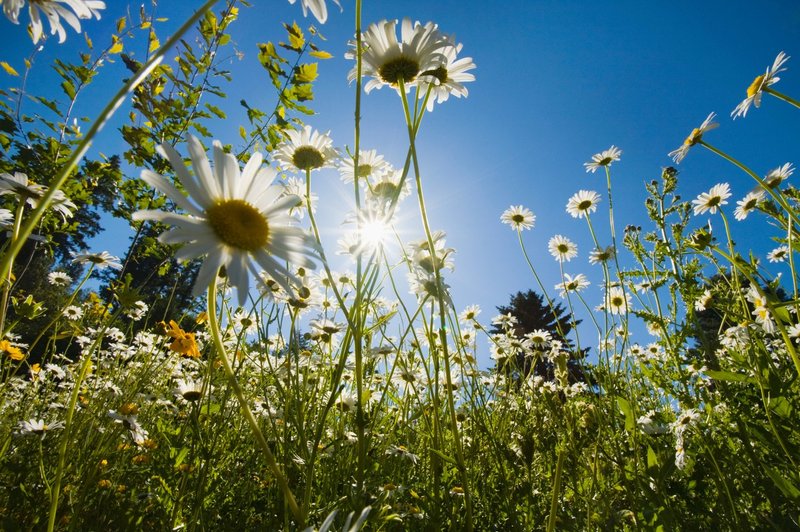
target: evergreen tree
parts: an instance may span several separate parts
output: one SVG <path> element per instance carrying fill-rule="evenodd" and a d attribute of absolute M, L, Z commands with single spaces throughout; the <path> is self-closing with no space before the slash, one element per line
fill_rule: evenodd
<path fill-rule="evenodd" d="M 562 342 L 564 350 L 570 353 L 567 365 L 570 382 L 591 382 L 590 378 L 582 364 L 590 348 L 577 350 L 569 336 L 574 326 L 579 324 L 581 320 L 573 322 L 563 306 L 558 302 L 551 308 L 542 295 L 532 290 L 525 292 L 518 292 L 512 296 L 508 305 L 496 307 L 500 313 L 513 315 L 517 321 L 513 331 L 515 337 L 521 339 L 527 334 L 537 330 L 548 331 L 553 339 Z M 538 375 L 548 380 L 554 380 L 554 365 L 543 357 L 531 357 L 529 353 L 519 352 L 516 356 L 515 365 L 512 369 L 520 375 Z M 502 327 L 496 326 L 489 332 L 494 334 L 503 333 Z M 509 369 L 496 368 L 500 371 L 510 372 Z"/>

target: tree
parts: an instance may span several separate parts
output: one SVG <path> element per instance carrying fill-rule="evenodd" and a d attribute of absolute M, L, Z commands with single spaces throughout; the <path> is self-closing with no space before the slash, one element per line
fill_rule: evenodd
<path fill-rule="evenodd" d="M 582 364 L 590 348 L 577 350 L 569 336 L 574 326 L 579 324 L 581 320 L 572 321 L 562 304 L 557 303 L 551 308 L 541 295 L 531 289 L 526 292 L 518 292 L 511 296 L 509 305 L 496 307 L 501 314 L 511 314 L 517 320 L 512 332 L 516 338 L 523 339 L 528 334 L 538 330 L 548 331 L 552 339 L 562 342 L 564 350 L 570 353 L 567 363 L 569 382 L 590 382 L 590 378 Z M 509 373 L 515 372 L 519 375 L 525 376 L 531 374 L 540 376 L 548 380 L 555 380 L 555 368 L 552 362 L 541 356 L 532 357 L 528 350 L 517 352 L 514 367 L 497 368 L 497 370 Z M 495 325 L 491 331 L 493 334 L 504 333 L 502 327 Z"/>

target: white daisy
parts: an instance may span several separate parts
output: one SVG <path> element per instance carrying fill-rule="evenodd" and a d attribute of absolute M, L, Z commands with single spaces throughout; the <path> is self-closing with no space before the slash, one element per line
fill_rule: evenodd
<path fill-rule="evenodd" d="M 72 321 L 76 321 L 80 319 L 83 315 L 83 311 L 79 306 L 70 305 L 65 308 L 62 313 L 66 318 Z"/>
<path fill-rule="evenodd" d="M 600 200 L 600 196 L 596 191 L 580 190 L 569 199 L 566 208 L 567 212 L 574 218 L 582 218 L 595 211 Z"/>
<path fill-rule="evenodd" d="M 695 302 L 694 307 L 696 311 L 701 312 L 706 310 L 710 304 L 713 298 L 713 295 L 710 289 L 705 289 L 703 293 Z"/>
<path fill-rule="evenodd" d="M 764 179 L 765 184 L 770 188 L 773 189 L 780 185 L 785 180 L 789 178 L 793 174 L 794 170 L 792 163 L 785 163 L 785 164 L 768 172 Z"/>
<path fill-rule="evenodd" d="M 765 74 L 757 76 L 748 88 L 746 92 L 747 96 L 743 101 L 738 104 L 730 115 L 735 119 L 740 116 L 744 117 L 753 104 L 756 108 L 760 107 L 762 93 L 765 89 L 781 80 L 776 74 L 787 69 L 781 67 L 789 58 L 782 50 L 777 56 L 771 67 L 767 67 Z"/>
<path fill-rule="evenodd" d="M 609 246 L 605 248 L 597 248 L 591 251 L 589 255 L 589 260 L 590 264 L 598 264 L 606 262 L 614 258 L 615 256 L 615 250 L 613 246 Z"/>
<path fill-rule="evenodd" d="M 306 186 L 305 181 L 293 176 L 288 178 L 284 184 L 284 195 L 289 196 L 294 196 L 299 201 L 293 206 L 289 208 L 289 213 L 301 221 L 304 217 L 306 212 L 310 209 L 312 213 L 316 213 L 317 209 L 318 197 L 316 193 L 312 192 L 306 196 Z"/>
<path fill-rule="evenodd" d="M 577 256 L 577 245 L 575 244 L 567 238 L 561 235 L 556 235 L 550 239 L 548 243 L 548 250 L 555 259 L 560 262 L 567 262 Z"/>
<path fill-rule="evenodd" d="M 384 160 L 383 156 L 378 154 L 376 150 L 370 150 L 366 151 L 360 150 L 358 164 L 358 179 L 378 179 L 386 173 L 392 170 L 391 164 Z M 338 170 L 341 178 L 344 183 L 353 183 L 355 175 L 355 163 L 354 158 L 347 156 L 339 159 L 338 164 Z"/>
<path fill-rule="evenodd" d="M 0 208 L 0 227 L 9 227 L 13 225 L 14 215 L 9 209 Z"/>
<path fill-rule="evenodd" d="M 512 229 L 519 231 L 533 228 L 536 218 L 533 212 L 529 209 L 521 205 L 517 206 L 512 206 L 502 213 L 500 220 L 503 223 L 510 225 Z"/>
<path fill-rule="evenodd" d="M 203 385 L 203 381 L 196 381 L 190 378 L 176 380 L 176 387 L 173 391 L 174 394 L 181 397 L 188 402 L 193 402 L 198 400 L 202 397 Z"/>
<path fill-rule="evenodd" d="M 459 315 L 459 321 L 462 323 L 470 323 L 476 320 L 481 311 L 480 307 L 477 305 L 470 305 L 463 310 Z"/>
<path fill-rule="evenodd" d="M 19 172 L 12 174 L 4 173 L 0 174 L 0 195 L 14 194 L 24 201 L 33 208 L 37 207 L 39 201 L 44 195 L 48 191 L 48 187 L 31 182 L 26 174 Z M 64 222 L 68 218 L 72 217 L 72 213 L 77 207 L 61 190 L 56 190 L 49 207 L 61 215 Z"/>
<path fill-rule="evenodd" d="M 411 187 L 408 179 L 402 179 L 402 171 L 391 169 L 379 176 L 374 174 L 368 183 L 367 196 L 367 201 L 378 206 L 383 206 L 390 205 L 394 200 L 400 201 L 407 197 L 411 192 Z"/>
<path fill-rule="evenodd" d="M 58 286 L 69 286 L 72 282 L 71 277 L 67 274 L 63 272 L 59 271 L 55 271 L 48 274 L 48 281 L 51 285 Z"/>
<path fill-rule="evenodd" d="M 613 287 L 608 290 L 605 298 L 604 309 L 608 310 L 613 314 L 624 314 L 630 309 L 631 301 L 631 296 L 619 287 Z"/>
<path fill-rule="evenodd" d="M 735 219 L 740 221 L 746 219 L 746 218 L 750 212 L 754 211 L 758 204 L 764 198 L 764 191 L 760 189 L 749 193 L 742 199 L 737 202 L 737 207 L 734 212 Z"/>
<path fill-rule="evenodd" d="M 309 10 L 317 20 L 323 25 L 327 19 L 327 8 L 325 0 L 301 0 L 301 6 L 305 18 Z M 289 4 L 295 4 L 296 0 L 289 0 Z M 341 8 L 338 0 L 333 0 L 337 5 Z"/>
<path fill-rule="evenodd" d="M 122 270 L 122 265 L 119 258 L 110 254 L 106 250 L 99 253 L 91 253 L 84 251 L 85 252 L 73 254 L 73 263 L 93 264 L 95 268 L 99 270 L 107 268 L 118 270 Z"/>
<path fill-rule="evenodd" d="M 282 185 L 273 185 L 276 173 L 272 168 L 262 165 L 263 156 L 255 152 L 242 171 L 234 156 L 223 151 L 221 143 L 214 142 L 215 165 L 213 171 L 202 145 L 197 138 L 189 136 L 188 144 L 195 175 L 190 174 L 179 154 L 166 143 L 161 145 L 159 153 L 169 160 L 179 180 L 188 193 L 188 198 L 164 177 L 149 170 L 142 171 L 142 179 L 168 196 L 186 215 L 149 210 L 133 213 L 135 220 L 154 220 L 174 226 L 158 238 L 166 244 L 184 244 L 176 253 L 176 258 L 183 261 L 206 256 L 195 283 L 194 294 L 198 295 L 215 279 L 220 268 L 225 266 L 232 286 L 236 286 L 240 305 L 244 306 L 250 286 L 250 272 L 259 278 L 262 270 L 289 291 L 289 280 L 294 280 L 294 275 L 284 263 L 314 268 L 313 239 L 298 226 L 287 211 L 299 201 L 297 196 L 285 195 Z"/>
<path fill-rule="evenodd" d="M 716 115 L 712 111 L 700 126 L 700 127 L 693 129 L 689 136 L 684 141 L 682 145 L 668 154 L 676 163 L 680 163 L 685 157 L 687 155 L 690 148 L 702 140 L 702 135 L 706 132 L 719 126 L 719 124 L 713 121 Z"/>
<path fill-rule="evenodd" d="M 430 22 L 423 25 L 418 22 L 413 23 L 407 18 L 402 21 L 401 30 L 401 37 L 398 42 L 396 30 L 397 20 L 388 21 L 384 20 L 376 24 L 371 24 L 363 35 L 362 44 L 362 76 L 371 78 L 365 85 L 365 90 L 368 94 L 372 89 L 390 85 L 398 90 L 401 79 L 408 91 L 422 73 L 433 72 L 440 67 L 446 67 L 447 57 L 442 49 L 453 45 L 442 36 L 436 25 Z M 348 74 L 349 81 L 355 80 L 358 74 L 354 66 Z M 355 58 L 355 51 L 350 51 L 345 56 L 351 59 Z"/>
<path fill-rule="evenodd" d="M 100 10 L 105 9 L 105 2 L 98 0 L 30 0 L 28 10 L 30 18 L 30 30 L 34 44 L 39 41 L 43 33 L 42 14 L 48 21 L 53 35 L 58 34 L 60 44 L 66 39 L 66 32 L 62 24 L 61 18 L 77 32 L 81 32 L 80 19 L 89 19 L 93 17 L 100 19 Z M 24 4 L 24 0 L 3 0 L 3 12 L 11 22 L 18 24 L 18 15 Z M 66 4 L 68 8 L 61 5 Z"/>
<path fill-rule="evenodd" d="M 790 251 L 788 245 L 782 245 L 770 251 L 767 255 L 769 262 L 775 263 L 784 262 L 788 257 Z"/>
<path fill-rule="evenodd" d="M 275 160 L 279 162 L 282 169 L 286 171 L 300 171 L 304 172 L 325 167 L 331 167 L 337 159 L 337 152 L 332 146 L 333 142 L 327 133 L 322 134 L 307 125 L 301 130 L 291 130 L 285 131 L 288 139 L 277 146 L 273 155 Z"/>
<path fill-rule="evenodd" d="M 536 329 L 525 335 L 526 339 L 529 340 L 532 345 L 533 346 L 541 349 L 545 347 L 549 344 L 552 339 L 552 335 L 549 331 L 542 329 Z"/>
<path fill-rule="evenodd" d="M 592 156 L 592 161 L 585 163 L 584 164 L 587 173 L 590 172 L 595 173 L 598 168 L 610 166 L 612 162 L 619 161 L 622 151 L 613 145 L 610 148 Z"/>
<path fill-rule="evenodd" d="M 726 183 L 715 184 L 708 192 L 701 193 L 696 199 L 692 200 L 694 215 L 701 215 L 708 211 L 712 214 L 716 214 L 718 208 L 727 204 L 727 200 L 731 195 L 729 185 Z"/>
<path fill-rule="evenodd" d="M 60 429 L 64 427 L 64 423 L 60 421 L 52 423 L 47 423 L 41 419 L 32 419 L 28 420 L 22 421 L 19 424 L 19 434 L 23 435 L 34 434 L 44 437 L 45 433 L 51 430 Z"/>
<path fill-rule="evenodd" d="M 565 298 L 568 292 L 579 292 L 588 287 L 590 283 L 584 274 L 578 274 L 574 276 L 565 273 L 563 281 L 555 286 L 556 289 L 560 291 L 560 297 Z"/>
<path fill-rule="evenodd" d="M 457 55 L 461 52 L 462 44 L 444 46 L 441 51 L 445 57 L 444 63 L 431 72 L 434 78 L 426 77 L 420 82 L 421 93 L 427 91 L 430 85 L 430 94 L 426 106 L 428 111 L 432 111 L 435 103 L 440 104 L 447 100 L 451 94 L 459 98 L 468 96 L 468 91 L 464 84 L 475 80 L 475 76 L 467 71 L 474 69 L 475 65 L 471 57 L 458 59 Z"/>

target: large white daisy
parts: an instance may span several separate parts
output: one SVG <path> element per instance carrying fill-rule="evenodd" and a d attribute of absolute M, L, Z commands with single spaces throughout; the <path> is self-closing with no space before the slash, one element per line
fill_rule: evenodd
<path fill-rule="evenodd" d="M 179 181 L 188 192 L 188 198 L 163 176 L 149 170 L 142 170 L 142 179 L 169 197 L 185 214 L 148 210 L 137 211 L 132 217 L 137 220 L 153 220 L 174 226 L 158 238 L 162 243 L 184 245 L 176 251 L 176 259 L 185 260 L 206 257 L 195 282 L 194 294 L 199 295 L 215 278 L 219 269 L 224 265 L 231 283 L 237 289 L 240 306 L 245 303 L 249 288 L 251 272 L 259 279 L 262 270 L 289 291 L 289 281 L 295 278 L 286 264 L 314 268 L 313 239 L 298 226 L 288 211 L 300 201 L 296 196 L 286 195 L 283 186 L 273 184 L 276 174 L 275 170 L 262 164 L 264 158 L 255 152 L 242 170 L 235 157 L 224 152 L 221 143 L 214 141 L 214 165 L 213 171 L 204 149 L 198 138 L 190 136 L 188 142 L 194 175 L 189 172 L 180 155 L 170 146 L 163 143 L 158 152 L 169 160 Z"/>
<path fill-rule="evenodd" d="M 372 78 L 365 85 L 365 92 L 388 85 L 398 89 L 401 79 L 407 90 L 415 83 L 420 75 L 427 72 L 430 77 L 440 67 L 447 67 L 447 58 L 443 49 L 453 45 L 439 33 L 437 25 L 429 22 L 424 25 L 406 18 L 401 23 L 401 37 L 398 41 L 396 29 L 397 20 L 388 21 L 384 20 L 376 24 L 371 24 L 363 35 L 362 76 Z M 350 82 L 357 78 L 357 67 L 352 68 L 348 76 Z M 349 58 L 356 58 L 355 50 L 345 55 Z"/>

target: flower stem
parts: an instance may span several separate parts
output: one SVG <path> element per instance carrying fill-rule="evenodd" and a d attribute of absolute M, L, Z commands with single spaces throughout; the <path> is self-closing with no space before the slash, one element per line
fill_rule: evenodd
<path fill-rule="evenodd" d="M 551 532 L 555 530 L 557 514 L 557 508 L 561 485 L 561 477 L 566 453 L 565 449 L 560 449 L 557 460 L 555 475 L 553 482 L 553 489 L 551 501 L 550 513 L 547 524 L 546 532 Z"/>
<path fill-rule="evenodd" d="M 775 90 L 768 87 L 764 87 L 764 92 L 771 94 L 776 97 L 800 109 L 800 101 L 797 100 Z"/>
<path fill-rule="evenodd" d="M 408 130 L 409 144 L 414 168 L 420 213 L 432 261 L 437 286 L 436 295 L 438 300 L 439 320 L 439 334 L 447 387 L 447 401 L 450 418 L 450 427 L 453 434 L 456 460 L 465 497 L 467 531 L 473 530 L 472 515 L 472 503 L 468 477 L 463 455 L 462 444 L 454 405 L 452 381 L 448 348 L 446 310 L 446 304 L 444 292 L 444 285 L 441 275 L 441 262 L 436 253 L 428 219 L 423 192 L 418 158 L 415 145 L 418 121 L 411 117 L 404 84 L 401 77 L 398 83 Z"/>
<path fill-rule="evenodd" d="M 742 170 L 753 178 L 779 205 L 784 208 L 795 223 L 800 224 L 800 219 L 791 207 L 787 203 L 780 193 L 776 192 L 773 188 L 767 185 L 766 182 L 746 166 L 737 160 L 702 140 L 698 143 L 714 153 L 727 160 Z"/>
<path fill-rule="evenodd" d="M 12 257 L 7 271 L 2 275 L 3 279 L 2 298 L 0 302 L 0 339 L 5 336 L 5 321 L 7 313 L 8 301 L 12 285 L 13 263 L 15 257 Z M 12 245 L 19 239 L 22 217 L 25 205 L 25 198 L 19 198 L 19 202 L 17 207 L 11 240 Z"/>
<path fill-rule="evenodd" d="M 295 498 L 289 486 L 286 478 L 280 470 L 273 454 L 265 437 L 251 410 L 229 362 L 221 336 L 216 312 L 216 304 L 217 292 L 215 275 L 213 281 L 209 284 L 207 298 L 209 326 L 212 339 L 229 382 L 255 438 L 265 457 L 269 468 L 275 477 L 283 493 L 285 501 L 297 521 L 298 526 L 302 528 L 305 523 L 305 514 L 298 506 Z"/>

